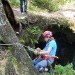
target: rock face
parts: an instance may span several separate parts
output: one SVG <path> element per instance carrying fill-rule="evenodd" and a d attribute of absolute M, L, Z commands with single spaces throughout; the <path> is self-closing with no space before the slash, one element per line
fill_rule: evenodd
<path fill-rule="evenodd" d="M 3 2 L 7 3 L 7 1 L 5 0 L 1 0 L 3 1 L 0 0 L 0 38 L 1 37 L 3 42 L 6 43 L 14 44 L 13 43 L 15 44 L 13 46 L 12 44 L 12 49 L 11 54 L 15 57 L 17 62 L 19 66 L 18 65 L 18 69 L 16 72 L 15 68 L 11 68 L 14 67 L 12 63 L 8 62 L 4 65 L 2 67 L 4 66 L 6 68 L 4 70 L 2 69 L 3 70 L 0 74 L 3 75 L 17 75 L 18 72 L 18 75 L 25 75 L 23 74 L 28 75 L 40 75 L 39 72 L 38 73 L 31 61 L 31 59 L 26 50 L 20 42 L 13 29 L 15 28 L 11 28 L 14 26 L 17 24 L 15 24 L 11 27 L 11 24 L 10 20 L 6 18 L 8 17 L 5 15 L 5 14 L 2 3 Z M 8 14 L 11 13 L 11 12 L 8 12 Z M 10 11 L 10 9 L 8 10 Z M 10 14 L 12 15 L 14 14 Z M 12 17 L 14 16 L 10 16 Z M 27 60 L 24 60 L 25 59 Z"/>

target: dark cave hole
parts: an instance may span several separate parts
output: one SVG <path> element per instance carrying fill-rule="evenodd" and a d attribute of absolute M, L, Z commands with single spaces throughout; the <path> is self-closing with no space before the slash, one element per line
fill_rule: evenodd
<path fill-rule="evenodd" d="M 2 2 L 6 16 L 11 25 L 15 32 L 19 32 L 20 28 L 20 24 L 19 23 L 15 18 L 13 11 L 10 5 L 8 0 L 2 0 Z"/>
<path fill-rule="evenodd" d="M 65 36 L 68 36 L 61 32 L 57 32 L 52 36 L 55 38 L 57 45 L 57 49 L 56 56 L 60 57 L 58 58 L 60 59 L 57 59 L 55 63 L 58 64 L 59 64 L 63 66 L 67 65 L 67 64 L 72 62 L 74 50 L 73 47 L 74 47 L 74 43 L 69 43 L 67 37 Z M 40 40 L 40 39 L 39 37 L 38 44 L 35 44 L 36 49 L 38 47 L 42 49 L 45 47 L 46 43 L 46 42 Z"/>

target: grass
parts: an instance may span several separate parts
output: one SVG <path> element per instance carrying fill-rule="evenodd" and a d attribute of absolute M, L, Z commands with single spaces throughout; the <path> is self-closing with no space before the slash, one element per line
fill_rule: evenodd
<path fill-rule="evenodd" d="M 75 1 L 73 0 L 29 0 L 27 4 L 27 8 L 28 10 L 37 11 L 44 11 L 48 12 L 57 11 L 61 9 L 71 8 L 70 9 L 72 8 L 73 10 L 75 7 Z M 13 8 L 19 8 L 20 6 L 20 0 L 9 0 L 10 3 Z"/>
<path fill-rule="evenodd" d="M 9 0 L 10 4 L 13 8 L 18 8 L 20 5 L 20 0 Z"/>
<path fill-rule="evenodd" d="M 58 7 L 55 0 L 54 2 L 50 0 L 32 0 L 31 5 L 32 3 L 32 7 L 33 5 L 35 10 L 35 6 L 36 7 L 43 10 L 50 11 L 54 11 L 58 10 Z M 31 6 L 30 4 L 29 8 Z"/>
<path fill-rule="evenodd" d="M 75 72 L 72 67 L 73 66 L 72 63 L 69 64 L 65 66 L 57 65 L 55 67 L 55 73 L 42 73 L 45 75 L 75 75 Z"/>
<path fill-rule="evenodd" d="M 75 75 L 75 70 L 74 72 L 72 65 L 73 67 L 72 63 L 69 64 L 65 66 L 57 65 L 56 64 L 55 69 L 58 74 L 59 75 Z"/>

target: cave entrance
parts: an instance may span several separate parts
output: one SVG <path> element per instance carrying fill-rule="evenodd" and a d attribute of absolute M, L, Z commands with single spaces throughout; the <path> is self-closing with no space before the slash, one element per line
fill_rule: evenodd
<path fill-rule="evenodd" d="M 69 64 L 67 63 L 71 63 L 72 62 L 74 49 L 73 48 L 73 44 L 68 41 L 67 36 L 67 35 L 61 32 L 57 32 L 52 36 L 55 38 L 57 45 L 57 49 L 56 56 L 60 57 L 59 58 L 58 62 L 57 60 L 58 64 L 64 65 L 62 66 Z"/>
<path fill-rule="evenodd" d="M 56 56 L 58 56 L 60 58 L 57 60 L 57 64 L 59 64 L 63 66 L 67 65 L 67 64 L 72 62 L 72 59 L 73 59 L 73 53 L 74 53 L 74 49 L 75 47 L 74 47 L 74 42 L 72 41 L 70 42 L 71 39 L 73 40 L 73 38 L 71 38 L 72 39 L 68 38 L 68 35 L 70 35 L 72 37 L 71 34 L 68 34 L 68 32 L 72 33 L 72 31 L 70 29 L 67 28 L 62 30 L 61 29 L 56 29 L 56 27 L 54 27 L 50 29 L 47 29 L 47 30 L 51 30 L 53 32 L 53 37 L 55 38 L 57 45 L 57 52 L 56 52 Z M 45 43 L 41 35 L 38 41 L 38 44 L 35 44 L 35 47 L 39 47 L 39 48 L 43 49 L 45 46 L 46 45 L 46 42 Z M 67 31 L 65 32 L 65 30 Z M 70 40 L 69 39 L 70 39 Z"/>

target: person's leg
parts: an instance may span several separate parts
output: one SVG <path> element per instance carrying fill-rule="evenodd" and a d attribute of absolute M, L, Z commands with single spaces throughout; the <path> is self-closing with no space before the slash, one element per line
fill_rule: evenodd
<path fill-rule="evenodd" d="M 40 58 L 32 60 L 32 63 L 35 65 L 41 61 L 43 59 Z"/>
<path fill-rule="evenodd" d="M 27 12 L 27 0 L 24 0 L 24 12 Z"/>
<path fill-rule="evenodd" d="M 52 64 L 54 61 L 54 59 L 51 59 L 47 60 L 49 64 Z"/>
<path fill-rule="evenodd" d="M 41 61 L 35 65 L 36 69 L 40 71 L 41 72 L 43 72 L 45 67 L 47 66 L 47 60 L 43 60 Z"/>
<path fill-rule="evenodd" d="M 54 60 L 55 59 L 51 59 L 49 60 L 43 60 L 38 63 L 34 66 L 36 66 L 36 70 L 37 69 L 41 72 L 46 71 L 50 71 L 50 69 L 46 68 L 48 65 L 48 64 L 52 64 Z"/>
<path fill-rule="evenodd" d="M 48 64 L 47 69 L 45 69 L 46 72 L 52 72 L 52 73 L 55 71 L 53 69 L 51 64 L 54 62 L 54 59 L 49 59 L 49 60 L 47 60 L 47 64 Z M 48 70 L 47 70 L 48 69 Z"/>
<path fill-rule="evenodd" d="M 20 0 L 20 10 L 22 14 L 23 11 L 23 0 Z"/>

